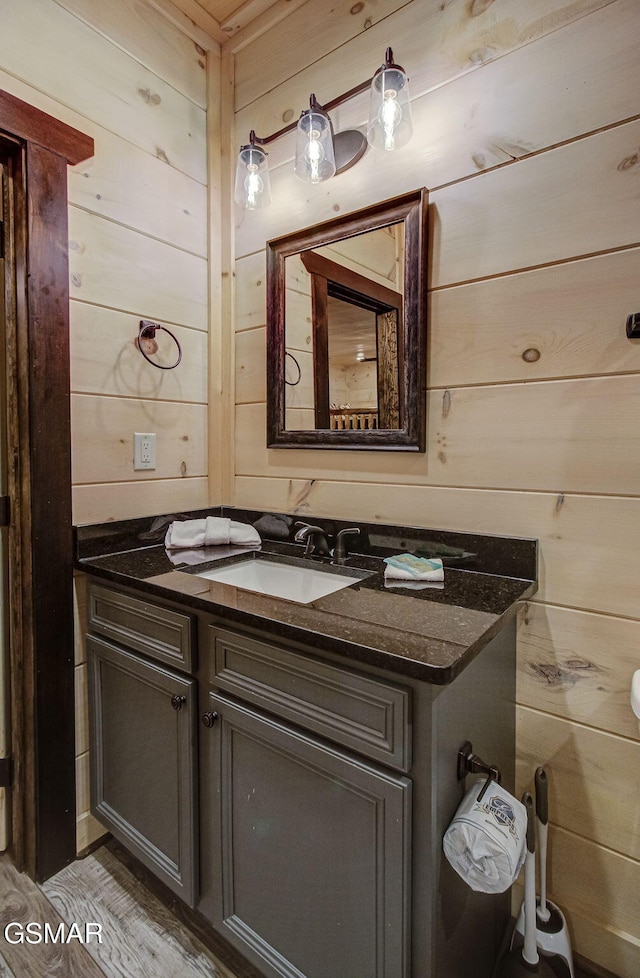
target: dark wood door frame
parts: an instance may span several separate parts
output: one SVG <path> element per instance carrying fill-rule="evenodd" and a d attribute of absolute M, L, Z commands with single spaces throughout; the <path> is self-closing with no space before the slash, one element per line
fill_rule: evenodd
<path fill-rule="evenodd" d="M 93 139 L 7 93 L 0 91 L 0 142 L 10 184 L 6 255 L 15 271 L 4 298 L 12 322 L 7 325 L 15 375 L 9 430 L 13 443 L 10 452 L 10 485 L 15 491 L 9 549 L 11 601 L 11 739 L 14 768 L 12 795 L 12 855 L 18 867 L 42 881 L 73 859 L 76 853 L 75 740 L 71 484 L 67 168 L 93 155 Z"/>

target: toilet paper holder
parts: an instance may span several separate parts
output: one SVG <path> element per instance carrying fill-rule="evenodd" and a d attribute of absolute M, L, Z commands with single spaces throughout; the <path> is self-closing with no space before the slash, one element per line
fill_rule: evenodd
<path fill-rule="evenodd" d="M 486 774 L 487 778 L 483 785 L 477 798 L 477 802 L 481 801 L 489 786 L 493 782 L 501 783 L 501 775 L 498 767 L 494 765 L 489 765 L 485 762 L 477 755 L 473 753 L 472 742 L 466 741 L 458 751 L 457 768 L 457 774 L 458 780 L 463 780 L 468 773 L 479 774 Z"/>

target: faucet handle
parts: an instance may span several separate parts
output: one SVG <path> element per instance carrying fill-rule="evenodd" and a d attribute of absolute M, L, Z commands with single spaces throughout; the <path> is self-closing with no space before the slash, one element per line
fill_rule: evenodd
<path fill-rule="evenodd" d="M 336 541 L 333 553 L 334 559 L 336 561 L 342 561 L 346 560 L 348 553 L 345 537 L 353 535 L 353 536 L 360 535 L 360 528 L 356 527 L 352 527 L 350 528 L 345 528 L 339 531 L 336 536 Z"/>

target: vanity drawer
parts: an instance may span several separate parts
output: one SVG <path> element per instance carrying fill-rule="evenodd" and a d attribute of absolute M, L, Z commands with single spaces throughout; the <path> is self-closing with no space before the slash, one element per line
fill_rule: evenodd
<path fill-rule="evenodd" d="M 116 590 L 92 584 L 89 589 L 88 623 L 90 630 L 160 661 L 190 673 L 194 667 L 194 623 L 191 617 L 148 601 L 124 594 Z"/>
<path fill-rule="evenodd" d="M 209 625 L 210 647 L 213 653 L 213 681 L 216 687 L 378 762 L 406 773 L 411 765 L 410 690 L 279 646 L 263 642 Z"/>

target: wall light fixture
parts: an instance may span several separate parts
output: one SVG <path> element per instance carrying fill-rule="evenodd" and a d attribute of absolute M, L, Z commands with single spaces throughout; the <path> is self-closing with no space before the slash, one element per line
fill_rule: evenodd
<path fill-rule="evenodd" d="M 267 206 L 271 198 L 267 154 L 261 147 L 297 128 L 296 152 L 294 171 L 301 180 L 315 184 L 328 179 L 350 168 L 364 155 L 368 145 L 388 152 L 407 144 L 412 134 L 411 109 L 407 76 L 403 68 L 394 63 L 392 48 L 387 48 L 384 63 L 371 78 L 322 106 L 311 93 L 308 109 L 304 110 L 297 121 L 265 137 L 257 136 L 254 130 L 250 132 L 249 143 L 241 147 L 238 155 L 234 198 L 239 205 L 250 210 Z M 366 138 L 359 129 L 350 129 L 335 133 L 328 111 L 370 87 L 370 108 Z"/>

